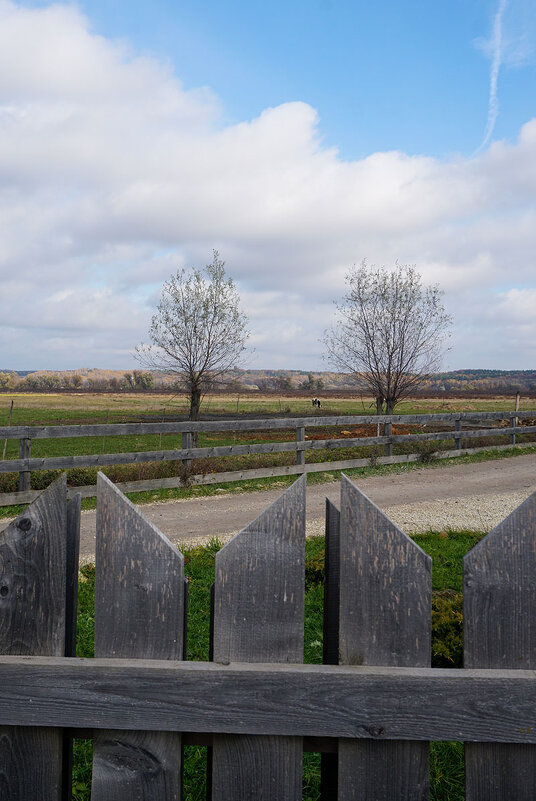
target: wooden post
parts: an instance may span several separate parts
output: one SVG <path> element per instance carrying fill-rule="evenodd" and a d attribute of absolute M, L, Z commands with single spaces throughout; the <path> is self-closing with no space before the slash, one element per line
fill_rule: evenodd
<path fill-rule="evenodd" d="M 347 478 L 343 475 L 341 489 L 340 547 L 340 609 L 339 642 L 340 663 L 348 665 L 379 665 L 405 667 L 429 667 L 431 648 L 431 559 L 393 523 Z M 368 739 L 339 740 L 339 801 L 421 801 L 428 797 L 429 773 L 429 747 L 427 742 L 382 740 L 383 727 L 370 729 Z"/>
<path fill-rule="evenodd" d="M 162 445 L 162 433 L 160 430 L 159 437 L 159 449 L 161 449 Z M 164 407 L 163 406 L 162 423 L 164 423 L 165 419 L 166 412 L 166 408 Z"/>
<path fill-rule="evenodd" d="M 43 492 L 0 536 L 0 601 L 2 624 L 0 628 L 0 653 L 5 655 L 64 656 L 66 633 L 66 544 L 67 520 L 66 480 L 64 475 Z M 0 726 L 0 795 L 2 799 L 16 799 L 20 801 L 57 801 L 68 798 L 68 788 L 62 793 L 63 734 L 61 729 L 44 727 L 22 727 Z"/>
<path fill-rule="evenodd" d="M 297 444 L 305 441 L 305 426 L 297 426 L 296 434 Z M 297 449 L 297 465 L 305 465 L 305 451 Z"/>
<path fill-rule="evenodd" d="M 515 445 L 516 443 L 516 437 L 515 430 L 512 434 L 511 432 L 509 436 L 509 441 L 510 445 Z M 516 417 L 514 416 L 510 416 L 510 429 L 515 429 L 516 425 Z"/>
<path fill-rule="evenodd" d="M 303 659 L 304 613 L 305 519 L 305 476 L 302 476 L 261 515 L 228 543 L 216 556 L 214 616 L 214 661 L 225 663 L 234 662 L 278 662 L 301 663 Z M 302 774 L 302 738 L 294 736 L 279 737 L 273 736 L 215 735 L 213 746 L 212 798 L 216 801 L 281 801 L 301 798 Z"/>
<path fill-rule="evenodd" d="M 103 435 L 102 440 L 102 447 L 101 452 L 104 453 L 105 451 L 105 439 L 106 439 L 105 435 Z M 109 417 L 110 413 L 108 409 L 107 411 L 106 422 L 106 426 L 109 422 Z"/>
<path fill-rule="evenodd" d="M 455 449 L 457 450 L 461 450 L 461 436 L 459 435 L 455 437 Z M 461 420 L 457 419 L 455 422 L 455 431 L 459 434 L 460 431 L 461 433 L 462 424 Z"/>
<path fill-rule="evenodd" d="M 182 660 L 183 656 L 184 609 L 184 560 L 182 555 L 104 475 L 98 474 L 95 612 L 95 656 L 105 657 Z M 176 732 L 99 730 L 95 735 L 92 788 L 92 801 L 152 801 L 156 799 L 179 801 L 180 791 L 181 735 Z"/>
<path fill-rule="evenodd" d="M 14 402 L 15 401 L 11 400 L 8 423 L 8 427 L 10 427 L 12 422 L 12 417 Z M 3 451 L 2 456 L 2 460 L 5 460 L 8 438 L 7 440 L 7 436 L 4 441 Z"/>
<path fill-rule="evenodd" d="M 31 458 L 31 438 L 21 438 L 19 441 L 19 459 L 27 459 Z M 19 474 L 19 492 L 27 491 L 31 489 L 31 471 L 21 471 Z"/>
<path fill-rule="evenodd" d="M 188 449 L 192 448 L 192 432 L 182 432 L 182 449 Z M 187 474 L 188 470 L 191 460 L 189 459 L 182 459 L 182 466 L 184 474 Z"/>
<path fill-rule="evenodd" d="M 386 422 L 384 428 L 384 435 L 387 437 L 391 437 L 392 433 L 392 422 Z M 385 456 L 392 456 L 392 443 L 388 442 L 385 446 Z"/>
<path fill-rule="evenodd" d="M 534 537 L 536 529 L 536 493 L 534 493 L 464 557 L 464 668 L 536 669 L 536 631 L 534 625 L 536 617 L 536 555 L 534 547 Z M 510 798 L 519 801 L 534 801 L 536 785 L 536 746 L 527 744 L 481 743 L 465 743 L 466 783 L 466 801 L 503 801 Z"/>

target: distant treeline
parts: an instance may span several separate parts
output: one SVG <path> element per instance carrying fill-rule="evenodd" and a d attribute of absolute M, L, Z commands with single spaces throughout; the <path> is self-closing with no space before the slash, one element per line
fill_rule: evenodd
<path fill-rule="evenodd" d="M 0 391 L 37 392 L 76 391 L 101 392 L 183 392 L 184 388 L 180 380 L 173 376 L 144 370 L 122 371 L 102 370 L 95 368 L 84 368 L 77 371 L 0 371 Z M 310 372 L 294 370 L 240 370 L 236 369 L 212 386 L 212 391 L 277 393 L 286 394 L 294 392 L 318 395 L 336 393 L 369 395 L 366 384 L 358 375 L 327 372 Z M 460 396 L 526 393 L 531 394 L 536 393 L 536 370 L 520 370 L 512 371 L 471 369 L 432 374 L 422 385 L 417 394 Z"/>

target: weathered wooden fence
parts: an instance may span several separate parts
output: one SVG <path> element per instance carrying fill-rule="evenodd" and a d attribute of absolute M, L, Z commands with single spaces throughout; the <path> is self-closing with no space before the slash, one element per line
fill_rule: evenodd
<path fill-rule="evenodd" d="M 324 665 L 303 665 L 304 617 L 305 479 L 301 478 L 216 555 L 212 662 L 184 662 L 185 579 L 183 555 L 101 474 L 98 491 L 96 563 L 95 659 L 74 658 L 79 497 L 68 502 L 64 477 L 50 487 L 0 536 L 0 800 L 5 801 L 59 801 L 70 797 L 70 739 L 75 732 L 94 739 L 92 800 L 177 801 L 180 797 L 181 744 L 200 737 L 211 746 L 211 797 L 216 801 L 300 800 L 303 749 L 323 752 L 323 798 L 344 801 L 423 801 L 429 797 L 428 742 L 436 740 L 466 741 L 466 798 L 472 801 L 534 801 L 536 779 L 536 492 L 465 557 L 464 602 L 465 670 L 430 669 L 431 559 L 345 477 L 342 482 L 340 511 L 327 504 Z"/>
<path fill-rule="evenodd" d="M 179 487 L 186 481 L 195 484 L 238 481 L 263 477 L 298 474 L 328 470 L 342 470 L 369 464 L 370 458 L 354 458 L 336 461 L 307 462 L 304 455 L 308 452 L 376 446 L 384 447 L 384 456 L 374 455 L 374 462 L 381 464 L 415 461 L 422 457 L 417 453 L 393 454 L 393 445 L 411 445 L 417 447 L 421 444 L 454 442 L 454 450 L 437 450 L 436 457 L 443 458 L 479 451 L 479 447 L 463 448 L 463 440 L 496 437 L 508 437 L 508 444 L 493 447 L 510 447 L 516 444 L 516 435 L 536 433 L 536 425 L 521 423 L 527 419 L 531 424 L 536 417 L 536 411 L 518 412 L 479 412 L 448 414 L 321 417 L 190 422 L 47 426 L 0 426 L 0 440 L 19 439 L 19 459 L 0 460 L 0 473 L 19 472 L 19 492 L 0 493 L 0 506 L 31 502 L 39 493 L 31 488 L 31 475 L 33 471 L 172 461 L 181 461 L 183 468 L 179 476 L 123 482 L 118 484 L 122 491 L 137 491 Z M 37 458 L 31 456 L 31 442 L 37 440 L 163 434 L 181 436 L 181 448 L 163 450 L 116 453 L 105 453 Z M 259 454 L 297 453 L 295 465 L 274 466 L 194 475 L 195 460 Z M 295 431 L 295 441 L 200 447 L 192 447 L 192 433 L 235 432 Z M 382 435 L 315 439 L 307 439 L 306 430 L 320 427 L 347 428 L 372 424 L 384 429 Z M 419 433 L 392 434 L 395 424 L 411 425 L 422 428 Z M 74 488 L 83 498 L 96 495 L 96 485 Z M 443 430 L 423 430 L 440 426 Z"/>

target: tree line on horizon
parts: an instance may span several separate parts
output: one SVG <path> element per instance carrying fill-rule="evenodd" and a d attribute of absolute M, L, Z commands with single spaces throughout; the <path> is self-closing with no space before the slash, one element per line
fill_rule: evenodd
<path fill-rule="evenodd" d="M 55 392 L 59 391 L 110 392 L 154 391 L 159 392 L 185 392 L 185 386 L 162 374 L 143 371 L 143 380 L 136 375 L 142 371 L 116 371 L 94 368 L 81 371 L 22 371 L 0 370 L 0 392 Z M 260 392 L 271 393 L 302 392 L 316 393 L 343 392 L 353 393 L 366 391 L 367 387 L 356 375 L 321 371 L 238 369 L 212 388 L 216 392 Z M 458 370 L 432 374 L 424 381 L 418 394 L 429 392 L 493 394 L 497 393 L 536 392 L 536 370 Z"/>

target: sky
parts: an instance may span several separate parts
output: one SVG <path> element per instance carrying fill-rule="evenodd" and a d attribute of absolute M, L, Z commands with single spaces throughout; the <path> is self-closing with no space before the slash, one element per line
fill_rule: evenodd
<path fill-rule="evenodd" d="M 321 340 L 344 293 L 347 270 L 362 261 L 391 268 L 397 262 L 415 265 L 425 284 L 439 284 L 454 325 L 442 368 L 534 369 L 536 365 L 536 3 L 532 0 L 451 0 L 363 3 L 334 0 L 275 0 L 268 5 L 242 0 L 183 0 L 81 0 L 77 3 L 0 1 L 0 369 L 132 368 L 135 346 L 146 340 L 164 281 L 181 268 L 204 267 L 217 249 L 238 288 L 251 333 L 244 368 L 330 370 Z"/>

